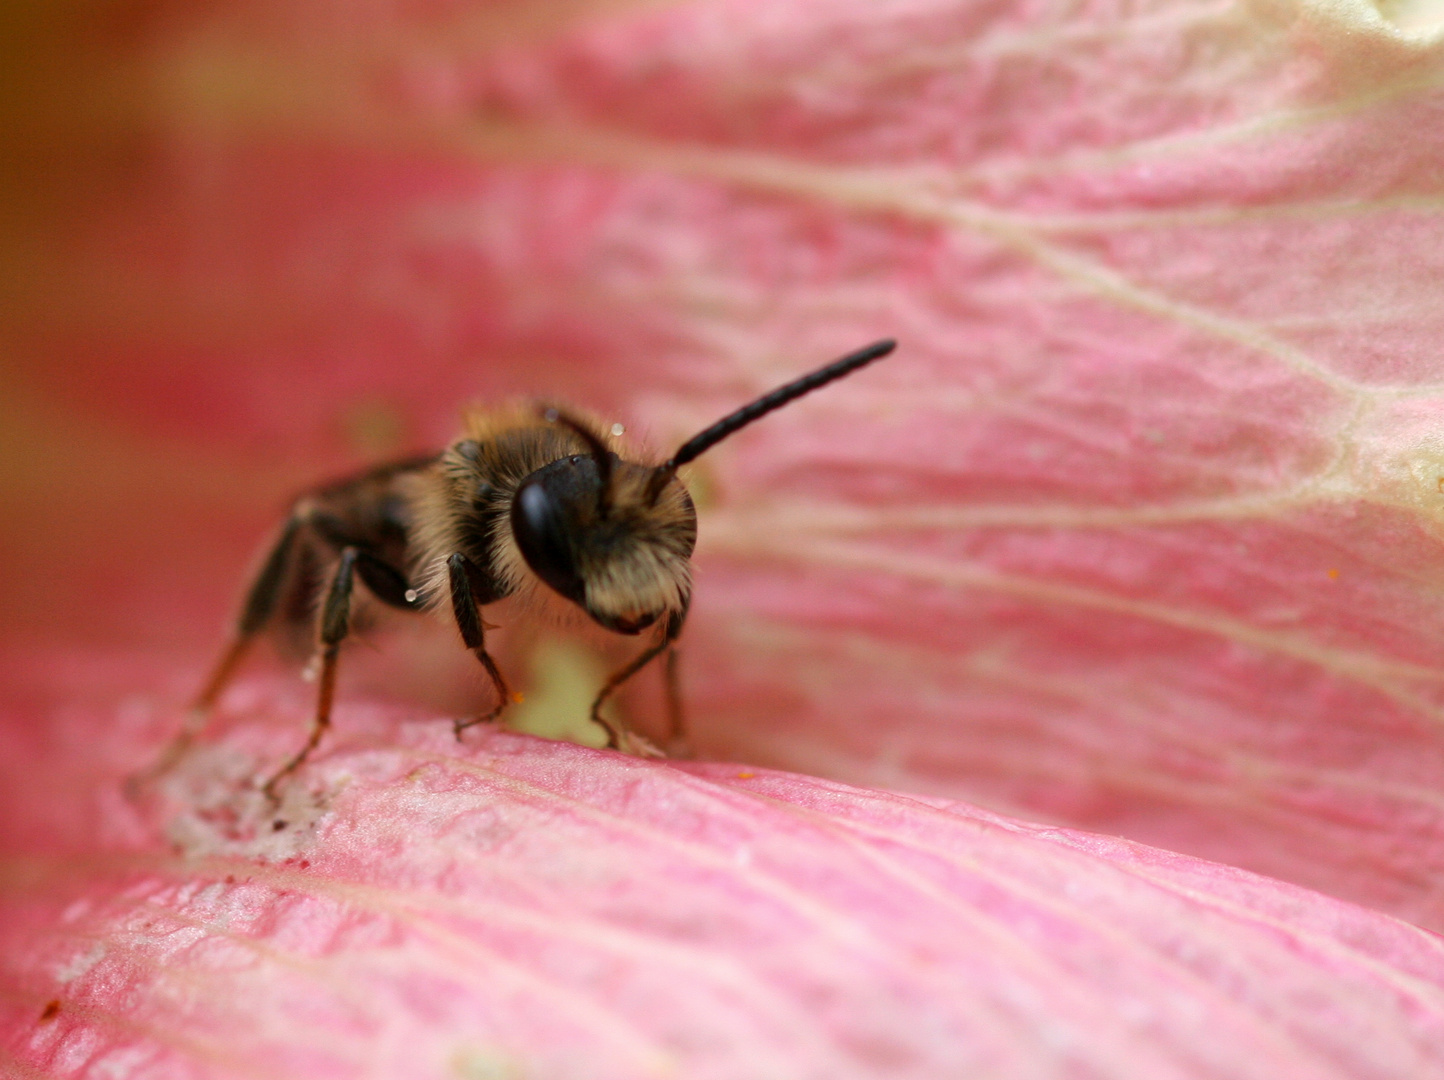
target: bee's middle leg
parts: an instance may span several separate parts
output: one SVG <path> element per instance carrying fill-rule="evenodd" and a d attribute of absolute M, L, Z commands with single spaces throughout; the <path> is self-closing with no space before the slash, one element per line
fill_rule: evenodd
<path fill-rule="evenodd" d="M 318 627 L 317 657 L 319 661 L 318 690 L 316 708 L 309 737 L 302 749 L 265 783 L 263 790 L 272 803 L 277 801 L 276 789 L 279 783 L 299 768 L 319 743 L 330 726 L 330 716 L 333 704 L 338 654 L 342 642 L 350 633 L 350 618 L 356 568 L 359 555 L 357 548 L 348 547 L 343 550 L 326 593 Z"/>

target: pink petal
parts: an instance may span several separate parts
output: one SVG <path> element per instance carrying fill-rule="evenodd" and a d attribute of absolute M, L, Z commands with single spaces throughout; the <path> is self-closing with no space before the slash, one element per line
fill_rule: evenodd
<path fill-rule="evenodd" d="M 698 745 L 709 758 L 762 762 L 1109 831 L 1246 866 L 1440 927 L 1439 489 L 1437 44 L 1362 7 L 1080 7 L 1052 17 L 1023 5 L 716 3 L 594 17 L 581 28 L 459 34 L 444 10 L 381 15 L 365 34 L 317 9 L 248 7 L 151 30 L 142 50 L 159 155 L 69 232 L 8 268 L 27 287 L 6 433 L 26 454 L 6 474 L 5 639 L 60 638 L 68 648 L 12 656 L 0 758 L 0 840 L 39 859 L 8 863 L 4 955 L 15 1060 L 63 1075 L 328 1072 L 634 1075 L 657 1064 L 706 1075 L 803 1074 L 1418 1076 L 1438 1073 L 1437 940 L 1374 913 L 1178 856 L 1001 824 L 967 810 L 760 774 L 772 803 L 730 791 L 748 784 L 499 737 L 459 759 L 437 723 L 397 730 L 353 691 L 313 783 L 358 776 L 303 836 L 180 838 L 211 861 L 160 861 L 113 783 L 177 723 L 249 551 L 293 488 L 360 455 L 342 434 L 380 401 L 418 444 L 449 438 L 458 401 L 517 392 L 560 394 L 611 412 L 664 448 L 755 392 L 880 333 L 903 339 L 898 357 L 710 454 L 688 677 Z M 243 780 L 293 746 L 305 691 L 283 708 L 255 707 L 256 680 L 214 753 Z M 732 862 L 741 836 L 801 907 L 785 907 Z M 497 769 L 536 783 L 535 797 L 486 785 Z"/>
<path fill-rule="evenodd" d="M 272 711 L 187 768 L 185 808 L 168 825 L 178 854 L 53 855 L 0 863 L 0 1041 L 6 1075 L 152 1078 L 272 1075 L 422 1077 L 1098 1076 L 1416 1079 L 1444 1074 L 1444 947 L 1438 938 L 1379 914 L 1234 870 L 1105 837 L 1023 824 L 944 800 L 871 792 L 802 777 L 719 764 L 684 768 L 498 733 L 458 749 L 447 724 L 353 705 L 344 735 L 288 796 L 275 829 L 258 794 L 234 786 L 287 740 Z M 111 829 L 132 815 L 111 790 Z M 306 707 L 278 707 L 298 724 Z"/>

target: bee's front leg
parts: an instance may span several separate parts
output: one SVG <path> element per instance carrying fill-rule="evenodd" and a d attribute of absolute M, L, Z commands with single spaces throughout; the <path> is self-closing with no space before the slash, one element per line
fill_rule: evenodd
<path fill-rule="evenodd" d="M 681 631 L 685 616 L 684 612 L 670 616 L 658 641 L 610 676 L 598 693 L 591 706 L 590 718 L 608 733 L 608 747 L 645 756 L 662 757 L 666 755 L 651 743 L 630 731 L 625 725 L 612 722 L 603 716 L 601 710 L 606 701 L 624 683 L 659 655 L 667 652 L 666 673 L 670 731 L 668 741 L 670 745 L 682 732 L 681 700 L 677 683 L 675 642 Z"/>

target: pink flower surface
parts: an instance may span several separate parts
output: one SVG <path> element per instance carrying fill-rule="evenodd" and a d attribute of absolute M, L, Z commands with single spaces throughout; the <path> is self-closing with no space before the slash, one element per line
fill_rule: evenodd
<path fill-rule="evenodd" d="M 311 770 L 312 795 L 291 789 L 277 828 L 236 825 L 234 787 L 200 785 L 167 827 L 176 851 L 11 861 L 2 947 L 8 991 L 0 1013 L 16 1076 L 651 1077 L 1425 1077 L 1444 1071 L 1444 943 L 1428 932 L 1289 885 L 1106 837 L 1017 823 L 950 801 L 865 791 L 800 776 L 719 765 L 679 767 L 498 733 L 459 753 L 445 723 L 394 723 L 382 710 L 351 708 L 348 744 Z M 212 777 L 246 775 L 255 762 L 216 753 Z M 247 733 L 272 752 L 287 744 Z"/>
<path fill-rule="evenodd" d="M 0 767 L 0 1072 L 63 1077 L 1444 1077 L 1444 690 L 1444 362 L 1441 12 L 1425 0 L 1041 5 L 938 0 L 358 6 L 234 1 L 40 15 L 0 128 L 17 153 L 4 174 L 7 369 L 0 376 L 3 697 Z M 346 654 L 336 732 L 272 814 L 251 786 L 300 739 L 309 688 L 259 663 L 234 688 L 205 747 L 142 808 L 120 788 L 179 724 L 254 551 L 292 493 L 326 474 L 451 437 L 461 404 L 523 394 L 566 399 L 616 418 L 661 453 L 748 397 L 880 335 L 900 339 L 896 356 L 718 446 L 692 473 L 702 524 L 685 672 L 695 763 L 646 762 L 502 731 L 454 742 L 447 720 L 484 693 L 448 632 L 383 634 Z M 546 684 L 545 635 L 506 626 L 501 662 Z M 646 682 L 624 703 L 641 729 L 655 725 L 656 687 Z"/>

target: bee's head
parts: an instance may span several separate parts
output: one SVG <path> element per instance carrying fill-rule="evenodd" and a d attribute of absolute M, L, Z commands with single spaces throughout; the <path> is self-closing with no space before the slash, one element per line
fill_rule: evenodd
<path fill-rule="evenodd" d="M 676 470 L 751 422 L 894 351 L 895 342 L 883 339 L 780 387 L 728 415 L 688 440 L 663 465 L 651 467 L 622 462 L 587 425 L 556 409 L 545 409 L 544 418 L 572 429 L 590 451 L 557 460 L 530 474 L 518 488 L 511 506 L 511 531 L 525 560 L 535 574 L 556 592 L 580 605 L 599 624 L 618 633 L 637 634 L 665 614 L 684 615 L 690 594 L 690 558 L 696 539 L 695 507 L 676 476 Z"/>
<path fill-rule="evenodd" d="M 582 607 L 594 621 L 611 631 L 636 635 L 665 615 L 683 613 L 690 595 L 690 558 L 696 539 L 695 509 L 683 485 L 672 476 L 655 501 L 650 494 L 655 468 L 621 461 L 580 425 L 563 420 L 594 444 L 592 453 L 567 456 L 531 473 L 517 489 L 511 508 L 511 530 L 529 568 L 553 590 Z"/>

